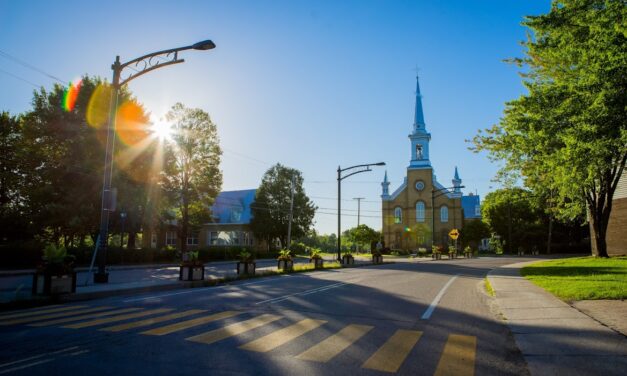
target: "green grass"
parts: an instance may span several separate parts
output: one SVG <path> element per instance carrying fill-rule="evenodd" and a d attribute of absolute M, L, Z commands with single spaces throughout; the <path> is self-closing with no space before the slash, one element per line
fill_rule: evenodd
<path fill-rule="evenodd" d="M 627 298 L 627 257 L 614 257 L 609 259 L 589 257 L 553 260 L 535 263 L 522 268 L 521 273 L 524 277 L 562 299 L 567 301 L 582 300 L 611 299 L 615 300 Z"/>
<path fill-rule="evenodd" d="M 495 296 L 495 292 L 492 287 L 488 278 L 486 276 L 485 278 L 485 287 L 486 291 L 489 295 L 493 297 Z"/>

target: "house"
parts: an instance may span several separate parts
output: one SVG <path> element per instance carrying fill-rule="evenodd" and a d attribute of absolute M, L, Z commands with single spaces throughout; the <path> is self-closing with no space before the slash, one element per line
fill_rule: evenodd
<path fill-rule="evenodd" d="M 612 201 L 612 211 L 611 211 L 606 234 L 607 252 L 609 256 L 627 255 L 627 170 L 624 170 L 615 190 Z M 595 255 L 594 243 L 592 241 L 593 253 Z"/>

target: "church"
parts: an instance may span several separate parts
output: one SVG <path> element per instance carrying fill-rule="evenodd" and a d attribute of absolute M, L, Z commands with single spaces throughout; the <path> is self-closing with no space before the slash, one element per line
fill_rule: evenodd
<path fill-rule="evenodd" d="M 387 170 L 382 183 L 382 233 L 386 247 L 393 249 L 414 250 L 420 247 L 428 248 L 432 245 L 448 246 L 452 241 L 448 234 L 453 229 L 461 230 L 465 221 L 480 219 L 480 199 L 478 195 L 463 195 L 462 190 L 463 186 L 456 166 L 451 182 L 452 186 L 446 186 L 437 180 L 429 156 L 429 144 L 431 137 L 426 128 L 423 111 L 419 81 L 417 76 L 414 122 L 412 132 L 409 136 L 411 157 L 403 183 L 390 194 L 389 185 Z"/>

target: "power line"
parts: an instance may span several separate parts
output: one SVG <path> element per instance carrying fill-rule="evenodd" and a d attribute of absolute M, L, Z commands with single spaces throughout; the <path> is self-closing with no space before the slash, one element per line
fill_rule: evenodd
<path fill-rule="evenodd" d="M 19 76 L 9 72 L 2 69 L 0 69 L 0 72 L 4 73 L 12 77 L 29 84 L 35 87 L 35 88 L 39 88 L 42 87 L 30 81 Z"/>
<path fill-rule="evenodd" d="M 13 61 L 18 64 L 28 68 L 44 75 L 50 78 L 63 84 L 64 85 L 68 85 L 68 82 L 61 79 L 51 74 L 20 59 L 7 53 L 7 52 L 0 50 L 0 56 Z"/>

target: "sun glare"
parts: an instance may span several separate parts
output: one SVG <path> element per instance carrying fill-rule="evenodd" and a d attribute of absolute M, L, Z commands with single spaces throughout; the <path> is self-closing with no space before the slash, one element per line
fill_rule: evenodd
<path fill-rule="evenodd" d="M 167 140 L 171 140 L 173 131 L 171 125 L 167 123 L 159 121 L 155 121 L 151 126 L 151 132 L 153 133 L 153 137 L 157 138 L 162 141 Z"/>

